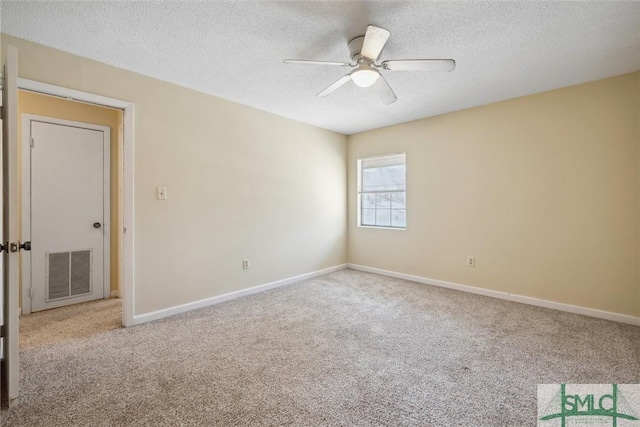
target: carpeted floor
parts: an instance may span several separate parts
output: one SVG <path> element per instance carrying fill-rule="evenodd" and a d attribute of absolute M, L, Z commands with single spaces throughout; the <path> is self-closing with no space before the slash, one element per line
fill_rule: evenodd
<path fill-rule="evenodd" d="M 31 348 L 46 345 L 57 344 L 77 338 L 85 337 L 106 332 L 110 330 L 120 328 L 122 324 L 122 308 L 120 299 L 106 299 L 63 307 L 56 309 L 38 312 L 20 318 L 20 350 L 25 351 Z"/>
<path fill-rule="evenodd" d="M 119 328 L 91 334 L 99 328 L 81 326 L 79 337 L 58 333 L 60 339 L 52 343 L 41 321 L 22 318 L 24 344 L 21 350 L 21 398 L 3 415 L 4 426 L 488 426 L 536 426 L 536 388 L 538 383 L 640 383 L 640 328 L 345 269 L 319 278 L 128 329 Z M 103 307 L 118 313 L 108 318 L 118 319 L 119 306 Z M 63 328 L 74 329 L 72 318 Z"/>

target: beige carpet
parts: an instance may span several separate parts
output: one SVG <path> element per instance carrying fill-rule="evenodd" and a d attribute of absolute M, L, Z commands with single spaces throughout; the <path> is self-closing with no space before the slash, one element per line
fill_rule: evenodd
<path fill-rule="evenodd" d="M 81 334 L 48 344 L 36 335 L 46 333 L 42 327 L 22 331 L 30 337 L 21 351 L 22 394 L 15 406 L 3 415 L 5 426 L 489 426 L 535 426 L 537 385 L 541 383 L 640 383 L 640 328 L 636 327 L 509 302 L 348 270 L 344 271 L 133 328 Z"/>
<path fill-rule="evenodd" d="M 24 351 L 33 347 L 45 345 L 58 344 L 76 338 L 86 337 L 122 327 L 122 311 L 120 299 L 108 299 L 67 306 L 56 309 L 38 312 L 20 318 L 20 350 Z"/>

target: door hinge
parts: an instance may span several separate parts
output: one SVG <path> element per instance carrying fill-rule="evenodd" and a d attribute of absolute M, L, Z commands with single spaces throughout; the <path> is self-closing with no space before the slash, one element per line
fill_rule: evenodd
<path fill-rule="evenodd" d="M 5 327 L 4 325 L 0 325 L 0 338 L 6 337 L 5 336 Z"/>
<path fill-rule="evenodd" d="M 33 298 L 33 292 L 32 288 L 29 288 L 29 297 L 32 298 Z"/>
<path fill-rule="evenodd" d="M 35 142 L 33 137 L 31 137 L 30 140 L 30 145 L 33 149 L 34 145 L 34 141 Z"/>
<path fill-rule="evenodd" d="M 127 232 L 127 228 L 125 227 L 123 227 L 123 233 L 126 233 Z"/>

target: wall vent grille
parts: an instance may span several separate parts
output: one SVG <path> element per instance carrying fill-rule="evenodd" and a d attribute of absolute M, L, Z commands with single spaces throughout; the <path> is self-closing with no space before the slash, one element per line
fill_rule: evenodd
<path fill-rule="evenodd" d="M 47 296 L 46 300 L 50 301 L 82 295 L 91 293 L 92 283 L 92 250 L 82 250 L 78 251 L 51 253 L 46 253 L 47 276 L 46 280 L 47 286 Z"/>

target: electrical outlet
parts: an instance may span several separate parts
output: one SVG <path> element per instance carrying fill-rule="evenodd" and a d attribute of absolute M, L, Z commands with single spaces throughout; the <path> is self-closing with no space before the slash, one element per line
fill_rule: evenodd
<path fill-rule="evenodd" d="M 470 256 L 468 257 L 467 258 L 467 266 L 470 267 L 475 267 L 475 258 L 474 256 Z"/>
<path fill-rule="evenodd" d="M 245 259 L 242 262 L 242 266 L 244 270 L 249 269 L 249 259 Z"/>

